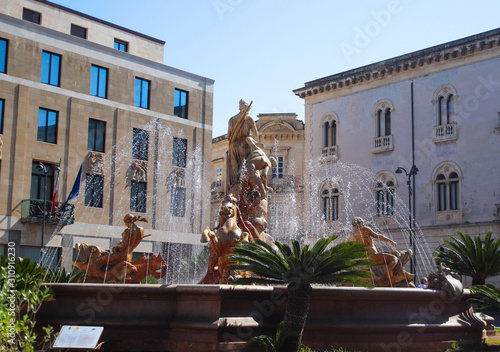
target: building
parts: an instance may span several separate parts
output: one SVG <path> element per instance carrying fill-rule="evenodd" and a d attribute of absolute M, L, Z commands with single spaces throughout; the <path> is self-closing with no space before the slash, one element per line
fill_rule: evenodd
<path fill-rule="evenodd" d="M 142 225 L 151 236 L 145 239 L 137 249 L 142 253 L 160 252 L 172 262 L 180 261 L 176 256 L 192 250 L 199 240 L 199 233 L 209 224 L 209 204 L 199 195 L 209 191 L 208 177 L 211 166 L 204 160 L 210 160 L 213 92 L 214 80 L 167 66 L 162 63 L 165 42 L 43 0 L 0 0 L 0 107 L 2 152 L 0 178 L 1 213 L 0 232 L 0 253 L 5 252 L 9 243 L 15 244 L 16 254 L 39 259 L 42 240 L 43 199 L 45 179 L 47 183 L 45 215 L 47 224 L 43 244 L 57 255 L 44 257 L 45 264 L 56 265 L 58 261 L 70 269 L 74 243 L 85 242 L 109 250 L 119 241 L 124 228 L 123 217 L 130 212 L 149 219 Z M 80 194 L 72 200 L 63 214 L 62 206 L 73 186 L 82 166 Z M 58 179 L 55 211 L 52 211 L 52 197 Z M 53 168 L 60 163 L 59 177 Z"/>
<path fill-rule="evenodd" d="M 344 233 L 350 232 L 350 220 L 357 215 L 367 218 L 369 224 L 392 236 L 399 243 L 398 248 L 417 244 L 417 276 L 424 275 L 430 271 L 434 250 L 439 248 L 448 235 L 453 235 L 458 231 L 472 235 L 483 235 L 489 231 L 500 236 L 500 99 L 500 28 L 308 82 L 294 93 L 305 101 L 305 158 L 313 160 L 310 175 L 321 175 L 319 182 L 307 181 L 312 186 L 306 189 L 306 198 L 318 211 L 313 214 L 313 219 L 320 217 L 323 224 Z M 356 167 L 350 176 L 365 181 L 364 188 L 368 197 L 353 199 L 352 183 L 337 173 Z M 417 229 L 414 238 L 410 238 L 409 217 L 411 213 L 415 214 Z M 412 166 L 416 166 L 418 174 L 406 176 L 405 171 L 411 174 Z M 408 180 L 414 196 L 409 195 Z M 370 171 L 360 178 L 363 169 Z"/>
<path fill-rule="evenodd" d="M 297 119 L 296 113 L 262 113 L 257 116 L 256 125 L 259 134 L 258 142 L 262 144 L 262 150 L 269 156 L 274 156 L 278 164 L 268 173 L 268 185 L 274 190 L 269 194 L 268 215 L 269 232 L 274 239 L 287 240 L 291 237 L 299 238 L 304 232 L 303 218 L 299 215 L 303 206 L 304 170 L 305 163 L 304 156 L 304 123 Z M 212 193 L 211 201 L 212 227 L 216 225 L 218 221 L 219 205 L 225 194 L 226 188 L 226 155 L 228 148 L 227 134 L 212 139 L 212 169 L 213 181 L 211 189 Z"/>

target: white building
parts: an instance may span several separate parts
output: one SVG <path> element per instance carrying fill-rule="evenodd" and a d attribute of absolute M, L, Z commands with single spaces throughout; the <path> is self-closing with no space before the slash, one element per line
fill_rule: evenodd
<path fill-rule="evenodd" d="M 417 251 L 417 275 L 425 275 L 427 268 L 422 261 L 432 262 L 433 250 L 439 247 L 447 237 L 459 231 L 473 235 L 482 235 L 489 231 L 500 237 L 500 29 L 490 31 L 312 81 L 293 92 L 305 100 L 306 139 L 305 154 L 319 169 L 327 167 L 320 182 L 310 182 L 311 187 L 306 192 L 311 204 L 319 209 L 316 214 L 327 228 L 349 231 L 349 223 L 353 216 L 368 217 L 369 224 L 390 235 L 403 247 L 409 244 L 408 231 L 400 229 L 408 226 L 408 188 L 406 182 L 410 178 L 414 196 L 412 203 L 418 228 L 416 242 L 422 249 Z M 360 165 L 370 170 L 373 176 L 366 184 L 370 194 L 365 199 L 347 200 L 347 193 L 353 199 L 351 185 L 345 178 L 335 176 L 335 167 L 342 169 L 343 163 Z M 401 166 L 409 173 L 414 164 L 419 170 L 415 177 L 394 173 Z"/>

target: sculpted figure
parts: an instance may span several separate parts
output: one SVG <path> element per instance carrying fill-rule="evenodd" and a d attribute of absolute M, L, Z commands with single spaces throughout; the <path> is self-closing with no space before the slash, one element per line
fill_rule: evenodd
<path fill-rule="evenodd" d="M 226 196 L 221 203 L 219 228 L 214 232 L 208 229 L 203 232 L 201 240 L 202 244 L 210 241 L 210 251 L 208 271 L 210 273 L 217 272 L 218 275 L 212 275 L 208 274 L 200 283 L 214 283 L 225 284 L 229 283 L 230 277 L 236 274 L 229 271 L 227 267 L 231 264 L 227 257 L 231 252 L 232 248 L 238 243 L 242 241 L 248 241 L 249 233 L 241 229 L 241 225 L 246 231 L 246 227 L 238 216 L 237 199 L 231 194 Z M 216 282 L 211 282 L 213 280 Z"/>
<path fill-rule="evenodd" d="M 85 273 L 84 282 L 89 282 L 100 283 L 104 282 L 113 283 L 138 283 L 149 275 L 158 279 L 162 277 L 166 274 L 166 263 L 160 254 L 154 255 L 148 259 L 144 254 L 138 259 L 131 261 L 133 252 L 143 239 L 150 235 L 144 235 L 144 229 L 134 223 L 139 221 L 148 222 L 145 218 L 128 214 L 124 217 L 124 221 L 127 227 L 123 232 L 121 242 L 110 251 L 101 249 L 97 246 L 77 243 L 75 247 L 83 261 L 73 261 L 73 265 Z"/>
<path fill-rule="evenodd" d="M 240 168 L 244 161 L 251 151 L 250 147 L 246 141 L 247 137 L 252 137 L 255 141 L 258 137 L 258 132 L 254 121 L 252 117 L 248 115 L 252 103 L 248 104 L 243 100 L 240 100 L 239 107 L 240 112 L 236 115 L 230 118 L 228 128 L 228 143 L 229 141 L 227 166 L 228 172 L 228 191 L 233 186 L 237 184 L 239 180 L 239 174 Z"/>
<path fill-rule="evenodd" d="M 388 242 L 395 247 L 397 246 L 396 242 L 385 236 L 374 231 L 369 227 L 365 225 L 364 221 L 359 217 L 355 217 L 352 221 L 353 230 L 347 241 L 351 241 L 365 244 L 368 248 L 369 258 L 375 264 L 372 268 L 376 285 L 387 286 L 381 282 L 383 282 L 383 276 L 387 276 L 388 286 L 393 286 L 397 283 L 403 280 L 409 280 L 413 278 L 413 275 L 405 272 L 402 266 L 410 259 L 412 253 L 407 251 L 400 252 L 396 251 L 389 253 L 379 253 L 373 241 L 374 238 L 378 239 L 384 242 Z M 403 273 L 399 273 L 399 271 L 403 271 Z M 376 268 L 378 264 L 380 267 Z"/>

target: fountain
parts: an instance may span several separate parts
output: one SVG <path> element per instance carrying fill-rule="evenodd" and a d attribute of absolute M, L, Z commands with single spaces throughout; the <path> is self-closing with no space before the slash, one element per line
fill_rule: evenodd
<path fill-rule="evenodd" d="M 233 246 L 242 241 L 251 241 L 256 238 L 273 243 L 267 222 L 268 188 L 266 174 L 274 161 L 263 153 L 255 138 L 257 132 L 253 120 L 248 114 L 251 104 L 240 101 L 240 112 L 229 120 L 229 150 L 227 195 L 221 204 L 220 223 L 213 229 L 204 230 L 201 241 L 209 244 L 209 258 L 207 272 L 199 285 L 178 284 L 156 285 L 119 284 L 102 283 L 62 284 L 50 284 L 57 300 L 45 303 L 37 316 L 37 323 L 57 325 L 63 324 L 104 326 L 103 339 L 111 350 L 162 351 L 241 351 L 250 337 L 263 334 L 273 334 L 283 315 L 286 304 L 286 287 L 240 286 L 226 285 L 234 276 L 248 274 L 229 271 L 227 255 Z M 450 272 L 442 271 L 430 277 L 433 289 L 423 290 L 410 285 L 413 275 L 404 271 L 404 266 L 413 253 L 409 250 L 378 252 L 374 246 L 370 253 L 377 265 L 372 268 L 375 286 L 387 286 L 374 289 L 314 286 L 308 319 L 303 337 L 303 343 L 313 348 L 341 347 L 361 351 L 442 351 L 453 341 L 469 344 L 482 341 L 485 322 L 475 314 L 466 300 L 471 292 L 463 289 Z M 360 167 L 349 165 L 350 174 L 347 179 L 339 173 L 332 173 L 332 165 L 322 164 L 311 179 L 311 189 L 320 189 L 319 184 L 325 180 L 344 185 L 345 213 L 354 219 L 352 232 L 349 226 L 339 222 L 332 224 L 310 220 L 309 230 L 303 237 L 304 242 L 312 242 L 317 234 L 336 232 L 345 240 L 350 239 L 372 245 L 372 238 L 377 238 L 395 246 L 397 242 L 384 235 L 371 214 L 367 202 L 360 199 L 365 190 L 358 183 L 367 182 Z M 117 244 L 117 253 L 124 253 L 127 259 L 116 268 L 118 281 L 129 275 L 125 268 L 134 263 L 128 255 L 131 247 L 123 252 Z M 93 260 L 98 263 L 96 271 L 103 272 L 99 261 L 112 260 L 112 254 L 100 252 Z M 310 204 L 309 219 L 320 219 L 318 205 Z M 76 265 L 86 270 L 92 261 L 84 260 L 87 266 L 77 261 Z M 134 228 L 136 239 L 145 238 L 144 233 Z M 128 219 L 127 229 L 132 229 L 135 221 Z M 431 269 L 431 260 L 427 260 L 423 270 Z M 121 244 L 133 236 L 124 233 Z M 361 216 L 369 221 L 369 227 L 357 216 Z M 423 254 L 419 261 L 426 261 Z"/>

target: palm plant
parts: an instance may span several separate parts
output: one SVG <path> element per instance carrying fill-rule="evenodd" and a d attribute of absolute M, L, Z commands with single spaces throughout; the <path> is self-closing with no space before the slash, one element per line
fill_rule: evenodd
<path fill-rule="evenodd" d="M 355 267 L 366 266 L 372 264 L 367 258 L 366 245 L 349 242 L 339 243 L 327 250 L 328 245 L 338 237 L 334 235 L 327 238 L 322 238 L 311 248 L 306 244 L 302 249 L 298 241 L 292 239 L 292 247 L 276 241 L 277 252 L 271 245 L 259 240 L 252 242 L 242 242 L 233 249 L 233 254 L 228 257 L 233 262 L 237 263 L 230 266 L 230 270 L 250 271 L 255 274 L 251 277 L 246 277 L 235 280 L 237 284 L 287 285 L 288 301 L 281 331 L 283 342 L 277 351 L 284 351 L 291 352 L 299 349 L 303 331 L 308 313 L 313 283 L 322 284 L 338 284 L 368 286 L 367 282 L 358 280 L 370 278 L 370 272 L 363 270 L 354 270 Z"/>
<path fill-rule="evenodd" d="M 490 284 L 471 286 L 471 291 L 473 292 L 473 296 L 467 301 L 477 303 L 476 311 L 500 311 L 500 290 L 493 285 Z"/>
<path fill-rule="evenodd" d="M 457 232 L 458 238 L 450 236 L 450 241 L 446 240 L 442 250 L 436 250 L 437 255 L 436 260 L 441 263 L 460 274 L 472 277 L 472 285 L 484 285 L 486 278 L 500 274 L 500 239 L 492 239 L 492 232 L 488 232 L 482 241 L 479 235 L 473 238 L 470 235 Z"/>

